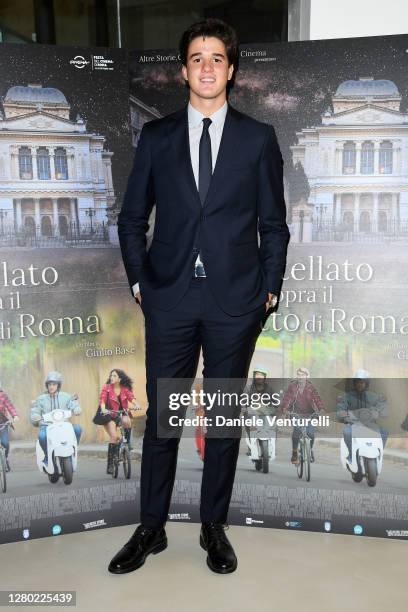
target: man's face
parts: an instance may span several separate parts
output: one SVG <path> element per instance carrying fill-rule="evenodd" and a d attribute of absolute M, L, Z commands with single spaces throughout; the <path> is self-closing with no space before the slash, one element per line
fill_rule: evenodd
<path fill-rule="evenodd" d="M 215 99 L 226 91 L 227 82 L 231 79 L 234 67 L 228 65 L 228 60 L 225 45 L 221 40 L 215 37 L 196 37 L 190 43 L 187 54 L 187 65 L 182 67 L 183 78 L 188 81 L 191 92 L 201 99 Z"/>
<path fill-rule="evenodd" d="M 357 392 L 362 393 L 366 388 L 366 381 L 363 379 L 356 379 L 354 383 Z"/>
<path fill-rule="evenodd" d="M 48 392 L 51 394 L 55 394 L 57 391 L 58 387 L 58 383 L 53 382 L 49 382 L 47 385 Z"/>
<path fill-rule="evenodd" d="M 260 372 L 255 372 L 254 377 L 254 381 L 256 386 L 259 387 L 263 387 L 265 383 L 266 378 L 264 374 Z"/>

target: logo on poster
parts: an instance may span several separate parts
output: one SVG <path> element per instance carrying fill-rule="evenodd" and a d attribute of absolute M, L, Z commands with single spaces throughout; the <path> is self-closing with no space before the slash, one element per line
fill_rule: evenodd
<path fill-rule="evenodd" d="M 78 69 L 82 69 L 86 66 L 89 65 L 90 62 L 86 60 L 83 56 L 78 55 L 71 59 L 69 64 L 74 66 Z"/>
<path fill-rule="evenodd" d="M 356 524 L 354 527 L 354 534 L 359 535 L 361 535 L 363 533 L 363 529 L 362 525 Z"/>
<path fill-rule="evenodd" d="M 57 525 L 53 525 L 52 530 L 52 534 L 55 535 L 59 535 L 61 533 L 62 529 L 60 525 L 56 524 Z"/>
<path fill-rule="evenodd" d="M 301 527 L 302 526 L 302 522 L 300 521 L 286 521 L 285 524 L 286 527 L 297 528 Z"/>
<path fill-rule="evenodd" d="M 168 516 L 170 520 L 191 520 L 190 517 L 189 513 L 169 513 Z"/>
<path fill-rule="evenodd" d="M 23 537 L 24 539 L 28 539 L 30 537 L 30 533 L 29 529 L 24 529 L 23 532 Z"/>
<path fill-rule="evenodd" d="M 86 523 L 83 523 L 84 529 L 86 530 L 95 528 L 103 526 L 107 526 L 105 519 L 100 519 L 98 520 Z"/>
<path fill-rule="evenodd" d="M 408 530 L 394 530 L 386 529 L 387 537 L 408 537 Z"/>
<path fill-rule="evenodd" d="M 262 524 L 265 522 L 262 520 L 253 519 L 252 517 L 246 517 L 246 524 L 250 524 L 248 525 L 255 524 Z"/>

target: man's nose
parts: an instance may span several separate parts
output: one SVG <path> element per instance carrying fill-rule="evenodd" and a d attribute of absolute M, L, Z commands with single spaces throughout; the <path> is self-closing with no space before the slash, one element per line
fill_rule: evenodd
<path fill-rule="evenodd" d="M 204 60 L 202 67 L 203 72 L 207 72 L 210 71 L 210 73 L 213 69 L 213 65 L 211 60 Z"/>

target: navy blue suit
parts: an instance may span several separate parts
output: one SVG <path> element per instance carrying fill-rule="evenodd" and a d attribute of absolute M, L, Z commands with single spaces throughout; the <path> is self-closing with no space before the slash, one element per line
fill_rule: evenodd
<path fill-rule="evenodd" d="M 157 403 L 157 379 L 184 379 L 185 391 L 194 379 L 201 347 L 204 360 L 204 390 L 210 379 L 242 379 L 245 384 L 251 359 L 261 327 L 269 292 L 279 295 L 286 263 L 286 255 L 289 238 L 283 189 L 283 161 L 273 127 L 257 121 L 229 106 L 214 170 L 205 202 L 201 204 L 192 169 L 189 148 L 187 106 L 173 114 L 151 121 L 143 126 L 118 223 L 119 236 L 123 259 L 130 287 L 139 282 L 146 330 L 146 370 L 148 406 L 141 467 L 141 523 L 156 528 L 166 522 L 176 470 L 179 438 L 161 438 L 157 425 L 162 409 Z M 202 522 L 226 522 L 239 450 L 239 438 L 215 437 L 206 437 L 200 511 Z M 150 249 L 146 253 L 146 237 L 149 216 L 154 203 L 156 207 L 154 234 Z M 200 250 L 207 278 L 193 278 L 194 264 Z"/>

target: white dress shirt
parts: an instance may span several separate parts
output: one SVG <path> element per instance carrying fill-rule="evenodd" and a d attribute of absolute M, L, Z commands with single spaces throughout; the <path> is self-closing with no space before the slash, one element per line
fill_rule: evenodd
<path fill-rule="evenodd" d="M 203 118 L 207 117 L 202 113 L 192 106 L 191 101 L 188 104 L 188 117 L 189 139 L 191 163 L 197 188 L 198 190 L 199 160 L 199 145 L 203 127 Z M 209 127 L 209 131 L 211 142 L 212 164 L 212 170 L 214 170 L 222 135 L 223 129 L 228 108 L 228 104 L 226 100 L 224 103 L 216 112 L 209 116 L 212 121 Z M 132 287 L 135 296 L 139 290 L 139 282 Z M 199 254 L 196 260 L 196 264 L 201 262 Z"/>

